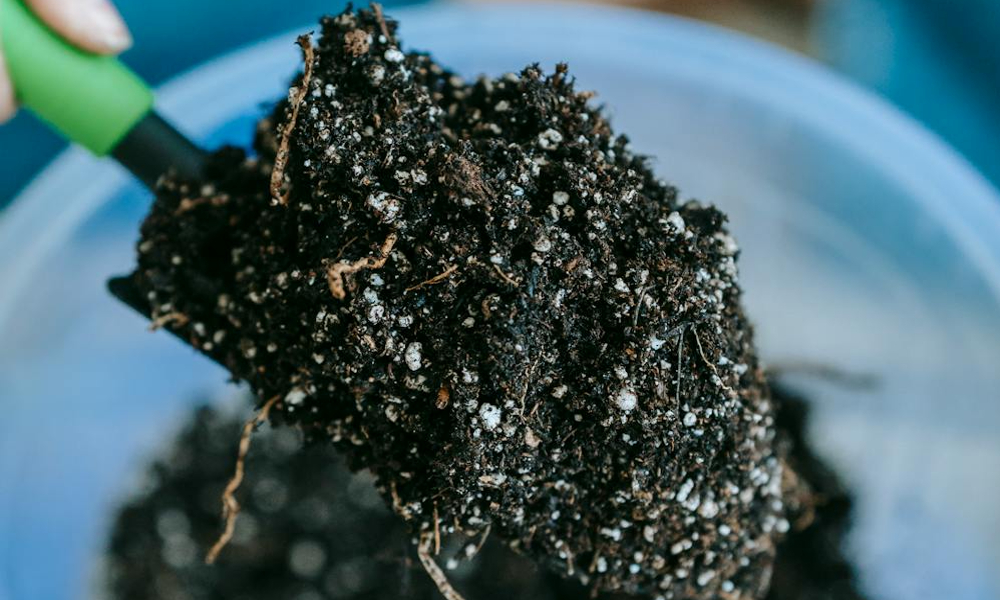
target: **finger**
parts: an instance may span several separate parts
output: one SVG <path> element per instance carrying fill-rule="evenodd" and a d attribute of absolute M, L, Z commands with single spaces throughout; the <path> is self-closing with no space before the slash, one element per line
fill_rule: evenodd
<path fill-rule="evenodd" d="M 85 50 L 99 54 L 118 54 L 131 46 L 132 38 L 120 14 L 109 0 L 27 0 L 34 12 L 54 30 L 70 42 Z"/>
<path fill-rule="evenodd" d="M 13 116 L 16 111 L 16 103 L 12 84 L 6 68 L 2 53 L 2 48 L 0 48 L 0 124 L 6 122 Z"/>

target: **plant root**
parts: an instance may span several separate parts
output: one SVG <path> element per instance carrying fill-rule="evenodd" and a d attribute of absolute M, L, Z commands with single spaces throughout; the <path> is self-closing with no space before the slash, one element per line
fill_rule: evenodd
<path fill-rule="evenodd" d="M 221 497 L 223 508 L 222 514 L 225 521 L 224 530 L 217 540 L 206 554 L 205 563 L 210 565 L 215 562 L 219 554 L 231 540 L 234 532 L 236 519 L 240 511 L 240 506 L 235 497 L 235 493 L 242 483 L 245 472 L 245 460 L 250 448 L 251 438 L 256 428 L 267 420 L 271 409 L 280 400 L 280 395 L 276 395 L 267 401 L 256 415 L 250 418 L 244 425 L 239 444 L 238 454 L 234 473 L 227 485 Z"/>
<path fill-rule="evenodd" d="M 291 114 L 289 120 L 283 128 L 271 175 L 270 186 L 270 192 L 273 203 L 288 205 L 289 190 L 282 190 L 289 153 L 289 149 L 291 134 L 296 125 L 300 108 L 308 92 L 312 76 L 314 57 L 311 36 L 307 34 L 298 38 L 297 42 L 303 52 L 304 66 L 304 73 L 294 99 L 291 103 Z"/>
<path fill-rule="evenodd" d="M 446 600 L 464 600 L 463 596 L 457 592 L 451 584 L 441 568 L 435 561 L 432 552 L 432 546 L 434 543 L 434 532 L 425 532 L 421 534 L 417 552 L 420 561 L 425 570 Z"/>
<path fill-rule="evenodd" d="M 345 276 L 364 269 L 379 269 L 384 265 L 397 239 L 397 233 L 390 233 L 379 250 L 380 257 L 365 257 L 352 262 L 340 261 L 330 265 L 327 269 L 327 275 L 330 292 L 337 300 L 343 300 L 346 296 Z"/>

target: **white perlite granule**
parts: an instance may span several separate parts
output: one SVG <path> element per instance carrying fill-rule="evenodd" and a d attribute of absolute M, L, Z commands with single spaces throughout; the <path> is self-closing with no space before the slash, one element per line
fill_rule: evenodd
<path fill-rule="evenodd" d="M 422 365 L 422 344 L 419 342 L 411 342 L 406 348 L 404 352 L 404 360 L 408 368 L 412 371 L 416 371 L 420 369 Z"/>
<path fill-rule="evenodd" d="M 492 430 L 499 426 L 501 421 L 502 413 L 501 409 L 488 403 L 483 403 L 479 410 L 479 414 L 484 426 L 488 430 Z"/>

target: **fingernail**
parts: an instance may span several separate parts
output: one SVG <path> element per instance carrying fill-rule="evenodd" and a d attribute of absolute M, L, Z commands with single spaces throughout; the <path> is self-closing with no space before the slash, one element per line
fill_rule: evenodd
<path fill-rule="evenodd" d="M 105 0 L 89 0 L 80 3 L 84 29 L 89 37 L 108 53 L 117 54 L 129 48 L 132 44 L 132 37 L 117 9 L 109 2 Z"/>

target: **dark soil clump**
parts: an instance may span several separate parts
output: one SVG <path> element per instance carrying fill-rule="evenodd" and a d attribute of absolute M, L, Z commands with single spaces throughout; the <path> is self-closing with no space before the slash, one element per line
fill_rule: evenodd
<path fill-rule="evenodd" d="M 814 453 L 806 437 L 809 420 L 809 406 L 805 401 L 790 391 L 775 387 L 774 398 L 777 405 L 776 424 L 780 437 L 790 446 L 787 453 L 790 466 L 805 482 L 812 492 L 809 505 L 801 510 L 792 531 L 779 546 L 768 598 L 775 600 L 861 600 L 865 598 L 859 590 L 853 566 L 844 553 L 844 543 L 851 524 L 852 499 L 844 483 L 831 468 Z"/>
<path fill-rule="evenodd" d="M 244 507 L 235 538 L 216 566 L 206 566 L 201 559 L 203 548 L 212 542 L 219 529 L 218 496 L 231 470 L 240 421 L 207 408 L 197 411 L 168 451 L 148 469 L 146 487 L 117 513 L 105 563 L 105 592 L 110 599 L 159 598 L 166 600 L 246 600 L 283 598 L 306 600 L 438 600 L 438 590 L 421 568 L 403 523 L 382 503 L 367 472 L 351 474 L 338 452 L 328 445 L 301 446 L 299 436 L 289 428 L 261 431 L 248 458 Z M 778 399 L 778 427 L 795 442 L 789 455 L 826 501 L 815 506 L 808 528 L 790 533 L 778 548 L 769 600 L 862 600 L 841 549 L 851 504 L 840 483 L 804 444 L 802 433 L 806 407 L 796 399 Z M 452 583 L 470 600 L 583 600 L 590 596 L 582 585 L 539 570 L 534 564 L 491 537 L 471 560 L 465 560 L 467 550 L 476 551 L 476 540 L 441 549 Z"/>
<path fill-rule="evenodd" d="M 742 307 L 735 263 L 738 251 L 718 210 L 694 201 L 681 202 L 675 189 L 661 182 L 575 86 L 563 64 L 547 75 L 536 65 L 514 74 L 467 83 L 422 54 L 401 52 L 394 22 L 383 20 L 378 9 L 325 18 L 317 47 L 302 39 L 307 66 L 273 116 L 261 123 L 254 159 L 232 149 L 218 153 L 207 182 L 164 181 L 142 232 L 135 282 L 147 295 L 154 318 L 249 382 L 261 403 L 278 397 L 273 418 L 343 450 L 352 468 L 371 468 L 380 491 L 425 550 L 436 537 L 494 538 L 593 589 L 659 594 L 665 598 L 755 598 L 767 590 L 777 543 L 811 500 L 775 441 L 774 412 Z"/>

